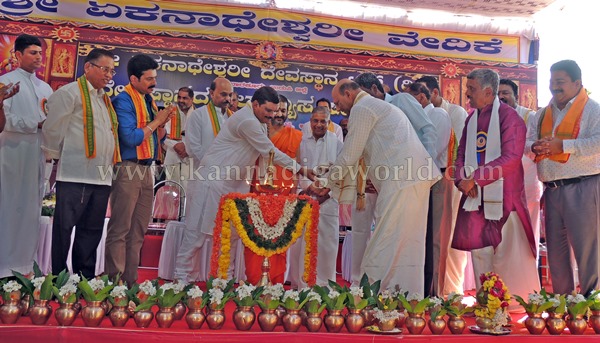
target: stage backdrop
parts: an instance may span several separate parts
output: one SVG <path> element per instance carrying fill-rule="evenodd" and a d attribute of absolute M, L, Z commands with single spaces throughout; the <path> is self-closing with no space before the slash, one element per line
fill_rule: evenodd
<path fill-rule="evenodd" d="M 465 77 L 474 68 L 488 67 L 497 70 L 501 76 L 516 81 L 521 87 L 521 104 L 536 107 L 536 66 L 489 60 L 474 60 L 474 54 L 462 52 L 459 58 L 445 57 L 442 50 L 437 57 L 399 48 L 393 51 L 369 50 L 367 43 L 350 46 L 332 36 L 327 42 L 317 40 L 324 17 L 305 16 L 312 26 L 310 40 L 301 44 L 293 39 L 285 40 L 285 29 L 291 20 L 299 20 L 296 14 L 273 10 L 266 13 L 256 10 L 257 24 L 269 22 L 278 28 L 268 34 L 243 38 L 244 31 L 214 27 L 213 34 L 198 34 L 204 26 L 197 24 L 191 25 L 192 29 L 182 29 L 184 25 L 167 14 L 167 7 L 172 3 L 160 2 L 159 18 L 139 27 L 134 26 L 140 19 L 140 6 L 111 4 L 101 5 L 95 1 L 86 2 L 73 0 L 56 2 L 20 1 L 28 6 L 17 6 L 15 1 L 0 1 L 0 31 L 0 74 L 11 70 L 17 65 L 12 48 L 15 37 L 22 33 L 29 33 L 44 39 L 45 49 L 44 65 L 37 73 L 55 89 L 73 80 L 81 74 L 83 57 L 95 46 L 112 50 L 117 56 L 117 74 L 106 90 L 112 95 L 118 94 L 127 83 L 126 66 L 128 60 L 137 53 L 148 53 L 159 63 L 158 84 L 154 97 L 159 104 L 172 102 L 179 87 L 191 86 L 195 93 L 194 102 L 197 107 L 208 103 L 208 87 L 215 77 L 222 76 L 230 79 L 239 95 L 240 107 L 250 99 L 255 89 L 263 85 L 271 86 L 290 99 L 293 104 L 290 119 L 297 128 L 305 123 L 319 98 L 331 98 L 331 89 L 342 78 L 352 78 L 365 71 L 375 72 L 394 94 L 422 75 L 432 75 L 438 78 L 445 98 L 452 102 L 467 107 L 464 95 Z M 219 26 L 228 23 L 239 8 L 221 5 L 217 12 Z M 110 7 L 120 14 L 112 19 L 110 26 L 98 21 L 100 17 L 106 17 Z M 81 6 L 87 7 L 84 17 L 72 17 Z M 338 123 L 344 115 L 334 110 L 332 120 Z M 164 30 L 158 30 L 147 25 L 156 25 L 159 20 Z M 365 36 L 370 24 L 364 24 Z M 268 17 L 276 21 L 269 21 L 257 14 Z M 344 21 L 335 22 L 342 26 L 348 23 Z M 163 22 L 170 17 L 174 22 Z"/>

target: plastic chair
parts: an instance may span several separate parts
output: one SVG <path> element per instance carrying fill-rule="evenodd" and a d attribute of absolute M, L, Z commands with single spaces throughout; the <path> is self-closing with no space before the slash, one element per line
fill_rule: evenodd
<path fill-rule="evenodd" d="M 175 181 L 171 180 L 164 180 L 156 184 L 154 188 L 155 195 L 154 197 L 152 214 L 152 221 L 149 225 L 148 234 L 163 234 L 168 222 L 173 220 L 182 221 L 185 216 L 185 191 L 182 185 Z"/>

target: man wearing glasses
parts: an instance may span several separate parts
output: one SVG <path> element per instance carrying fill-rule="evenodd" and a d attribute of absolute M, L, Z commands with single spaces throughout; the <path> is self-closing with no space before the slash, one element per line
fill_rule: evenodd
<path fill-rule="evenodd" d="M 58 163 L 56 188 L 57 200 L 53 223 L 52 238 L 52 270 L 55 275 L 67 268 L 67 258 L 71 241 L 72 229 L 75 225 L 76 231 L 72 254 L 72 273 L 81 274 L 89 279 L 95 276 L 96 249 L 101 239 L 112 180 L 110 172 L 114 163 L 120 161 L 117 130 L 117 117 L 108 96 L 104 91 L 104 87 L 111 81 L 114 74 L 114 56 L 112 52 L 102 49 L 93 49 L 85 59 L 84 74 L 75 81 L 60 88 L 48 99 L 48 118 L 43 126 L 44 141 L 42 147 L 48 159 L 57 159 Z"/>

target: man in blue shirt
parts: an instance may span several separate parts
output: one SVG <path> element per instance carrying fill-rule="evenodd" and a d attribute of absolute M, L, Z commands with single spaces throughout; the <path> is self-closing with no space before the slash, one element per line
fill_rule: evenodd
<path fill-rule="evenodd" d="M 171 107 L 159 111 L 151 96 L 156 84 L 158 63 L 147 55 L 139 54 L 129 60 L 127 68 L 130 83 L 125 87 L 124 91 L 114 98 L 112 102 L 117 114 L 119 124 L 118 131 L 122 162 L 116 164 L 114 171 L 116 176 L 112 188 L 110 199 L 112 215 L 107 228 L 105 271 L 112 279 L 119 273 L 130 287 L 137 280 L 137 273 L 140 251 L 152 213 L 153 191 L 154 181 L 151 165 L 159 156 L 160 140 L 164 140 L 165 134 L 164 125 L 170 118 L 172 111 Z"/>

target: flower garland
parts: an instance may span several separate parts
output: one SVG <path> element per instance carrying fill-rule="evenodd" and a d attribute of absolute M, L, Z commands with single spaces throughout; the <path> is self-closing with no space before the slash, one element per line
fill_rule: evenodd
<path fill-rule="evenodd" d="M 294 195 L 282 196 L 231 193 L 222 197 L 216 219 L 213 237 L 213 252 L 211 258 L 211 275 L 226 278 L 231 254 L 231 225 L 234 226 L 244 245 L 257 255 L 267 257 L 285 252 L 302 234 L 304 227 L 306 227 L 305 237 L 306 243 L 305 250 L 303 279 L 312 286 L 316 281 L 316 275 L 318 224 L 319 206 L 315 200 L 307 196 L 298 196 Z M 276 220 L 273 226 L 269 224 Z"/>
<path fill-rule="evenodd" d="M 476 316 L 480 317 L 484 317 L 492 319 L 496 318 L 496 312 L 501 308 L 503 309 L 508 307 L 508 302 L 510 299 L 510 294 L 507 287 L 498 274 L 492 272 L 488 272 L 481 275 L 480 280 L 482 285 L 476 295 L 478 305 L 475 311 Z"/>

